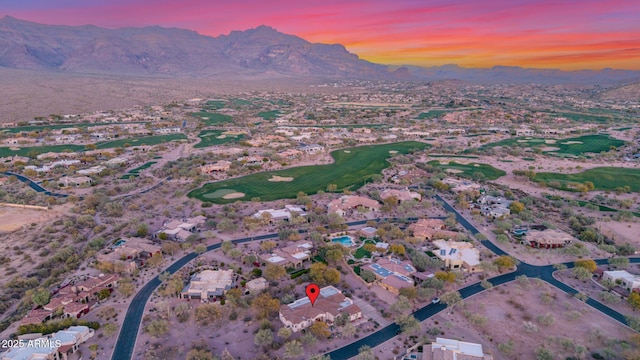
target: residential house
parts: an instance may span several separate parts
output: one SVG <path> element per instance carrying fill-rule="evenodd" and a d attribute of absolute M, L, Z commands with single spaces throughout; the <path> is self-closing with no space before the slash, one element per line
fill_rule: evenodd
<path fill-rule="evenodd" d="M 237 158 L 238 159 L 236 160 L 246 166 L 262 166 L 264 162 L 268 162 L 270 160 L 267 158 L 265 158 L 257 156 L 244 156 Z"/>
<path fill-rule="evenodd" d="M 472 243 L 466 242 L 449 241 L 441 240 L 437 240 L 433 242 L 437 249 L 433 252 L 438 258 L 444 262 L 445 266 L 448 270 L 462 270 L 471 272 L 482 271 L 478 266 L 480 263 L 480 259 L 479 250 L 474 247 Z"/>
<path fill-rule="evenodd" d="M 368 239 L 373 239 L 376 235 L 377 229 L 373 227 L 368 227 L 370 226 L 358 230 L 358 235 Z"/>
<path fill-rule="evenodd" d="M 424 240 L 431 241 L 435 239 L 457 239 L 459 233 L 457 232 L 446 230 L 446 226 L 443 220 L 439 219 L 419 219 L 418 221 L 410 225 L 409 229 L 412 233 L 414 237 L 420 240 Z"/>
<path fill-rule="evenodd" d="M 155 253 L 161 253 L 161 249 L 160 246 L 142 238 L 122 238 L 117 241 L 116 244 L 107 249 L 101 251 L 96 257 L 98 261 L 112 264 L 116 267 L 121 267 L 125 270 L 131 272 L 139 268 L 143 267 L 147 259 L 151 258 Z"/>
<path fill-rule="evenodd" d="M 172 220 L 163 224 L 163 228 L 157 231 L 156 235 L 163 233 L 167 236 L 168 239 L 175 240 L 181 242 L 186 241 L 188 237 L 200 231 L 200 227 L 206 222 L 206 217 L 200 215 L 189 219 L 179 220 Z"/>
<path fill-rule="evenodd" d="M 154 129 L 154 132 L 160 134 L 164 134 L 179 133 L 181 132 L 181 128 L 179 127 L 169 127 L 165 128 L 162 128 Z"/>
<path fill-rule="evenodd" d="M 282 151 L 276 154 L 282 158 L 287 159 L 292 159 L 298 157 L 303 154 L 303 152 L 295 149 L 287 149 L 283 151 Z"/>
<path fill-rule="evenodd" d="M 229 170 L 231 165 L 231 162 L 226 160 L 221 160 L 211 164 L 207 164 L 200 167 L 200 172 L 204 174 L 209 174 L 213 172 L 225 172 Z"/>
<path fill-rule="evenodd" d="M 42 334 L 27 334 L 20 336 L 20 339 L 30 346 L 22 346 L 10 347 L 9 350 L 0 355 L 0 360 L 67 360 L 70 354 L 75 353 L 78 349 L 80 345 L 95 335 L 94 330 L 86 326 L 72 326 L 68 328 L 46 336 L 42 336 Z"/>
<path fill-rule="evenodd" d="M 636 289 L 640 289 L 640 275 L 632 274 L 625 270 L 617 270 L 615 271 L 604 271 L 602 276 L 603 280 L 608 280 L 621 285 L 625 289 L 630 292 Z"/>
<path fill-rule="evenodd" d="M 380 193 L 380 198 L 383 200 L 394 196 L 398 203 L 409 201 L 421 201 L 421 196 L 419 193 L 410 191 L 407 189 L 400 190 L 396 189 L 386 189 Z"/>
<path fill-rule="evenodd" d="M 185 286 L 181 293 L 181 298 L 186 299 L 212 300 L 214 301 L 222 296 L 235 285 L 235 279 L 236 277 L 232 269 L 226 270 L 205 270 L 192 276 L 189 284 Z"/>
<path fill-rule="evenodd" d="M 270 254 L 261 254 L 260 257 L 265 263 L 269 263 L 285 267 L 298 268 L 302 267 L 305 261 L 310 261 L 315 249 L 314 248 L 311 242 L 305 241 L 300 241 L 279 249 L 274 249 Z"/>
<path fill-rule="evenodd" d="M 395 294 L 399 294 L 400 289 L 414 286 L 414 282 L 410 275 L 417 271 L 409 261 L 402 261 L 396 258 L 390 257 L 380 259 L 375 263 L 364 266 L 364 268 L 372 272 L 376 275 L 377 283 L 387 290 Z"/>
<path fill-rule="evenodd" d="M 90 277 L 83 281 L 72 286 L 71 290 L 80 297 L 80 301 L 88 302 L 92 299 L 95 299 L 100 291 L 104 289 L 108 289 L 111 291 L 116 287 L 119 279 L 119 276 L 115 274 L 108 274 L 97 277 Z"/>
<path fill-rule="evenodd" d="M 72 186 L 79 187 L 79 186 L 92 183 L 92 179 L 90 177 L 86 176 L 79 176 L 75 177 L 68 176 L 60 178 L 58 182 L 59 186 L 68 187 Z"/>
<path fill-rule="evenodd" d="M 298 150 L 308 154 L 315 154 L 323 152 L 325 148 L 322 146 L 318 144 L 300 144 Z"/>
<path fill-rule="evenodd" d="M 482 187 L 480 184 L 467 180 L 463 179 L 459 179 L 448 177 L 444 179 L 443 178 L 442 182 L 450 186 L 450 190 L 457 192 L 461 192 L 469 190 L 478 190 Z"/>
<path fill-rule="evenodd" d="M 575 239 L 572 236 L 562 231 L 551 229 L 547 229 L 543 231 L 533 230 L 528 231 L 525 236 L 527 242 L 529 242 L 530 246 L 536 248 L 561 248 L 571 243 Z"/>
<path fill-rule="evenodd" d="M 263 219 L 268 218 L 269 222 L 273 222 L 285 220 L 288 221 L 297 214 L 297 216 L 305 216 L 307 215 L 303 208 L 293 205 L 285 205 L 285 209 L 277 209 L 279 210 L 270 209 L 260 210 L 251 216 L 258 219 Z"/>
<path fill-rule="evenodd" d="M 320 289 L 320 293 L 313 306 L 306 296 L 290 304 L 285 304 L 280 307 L 279 317 L 284 326 L 294 332 L 298 332 L 308 327 L 318 320 L 326 323 L 331 326 L 337 317 L 343 314 L 347 314 L 349 321 L 355 321 L 362 318 L 362 313 L 360 308 L 354 304 L 353 300 L 344 296 L 338 289 L 332 286 L 328 286 Z"/>
<path fill-rule="evenodd" d="M 470 360 L 493 360 L 493 356 L 484 353 L 481 344 L 472 343 L 437 337 L 435 342 L 433 342 L 429 345 L 425 345 L 423 349 L 423 360 L 443 360 L 447 359 Z"/>
<path fill-rule="evenodd" d="M 97 166 L 93 166 L 87 169 L 77 170 L 79 171 L 75 172 L 81 175 L 85 175 L 98 174 L 102 172 L 102 171 L 106 169 L 106 167 L 101 165 L 95 165 Z"/>
<path fill-rule="evenodd" d="M 4 143 L 8 145 L 16 145 L 29 144 L 33 144 L 37 142 L 37 140 L 33 138 L 21 137 L 16 137 L 12 138 L 4 139 Z"/>
<path fill-rule="evenodd" d="M 477 205 L 476 206 L 480 208 L 481 212 L 484 216 L 489 217 L 496 219 L 503 218 L 510 215 L 510 211 L 509 207 L 512 202 L 513 201 L 498 197 L 486 195 L 482 195 L 477 201 Z"/>
<path fill-rule="evenodd" d="M 349 195 L 344 195 L 338 199 L 331 201 L 328 205 L 328 213 L 336 213 L 341 216 L 345 217 L 344 216 L 350 213 L 355 209 L 362 208 L 374 212 L 380 210 L 381 204 L 375 200 L 368 198 L 359 196 Z"/>
<path fill-rule="evenodd" d="M 515 130 L 516 137 L 517 136 L 532 136 L 536 133 L 535 132 L 532 128 L 526 127 L 522 127 Z"/>

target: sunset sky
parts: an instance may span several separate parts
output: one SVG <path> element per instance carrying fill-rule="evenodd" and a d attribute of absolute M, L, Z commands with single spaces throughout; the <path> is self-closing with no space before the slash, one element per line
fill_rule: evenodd
<path fill-rule="evenodd" d="M 109 28 L 157 25 L 192 29 L 202 34 L 216 36 L 235 30 L 246 30 L 263 24 L 271 26 L 282 32 L 299 36 L 312 42 L 340 43 L 364 59 L 384 64 L 413 64 L 427 66 L 454 64 L 467 67 L 490 67 L 496 65 L 510 65 L 541 68 L 584 69 L 616 68 L 640 70 L 640 0 L 452 0 L 330 0 L 311 2 L 287 0 L 181 0 L 1 0 L 0 16 L 9 15 L 26 20 L 49 24 L 74 25 L 91 24 Z"/>

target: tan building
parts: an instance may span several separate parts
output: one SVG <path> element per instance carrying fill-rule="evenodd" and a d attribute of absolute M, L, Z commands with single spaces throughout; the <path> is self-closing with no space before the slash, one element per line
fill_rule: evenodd
<path fill-rule="evenodd" d="M 279 317 L 285 327 L 295 332 L 300 331 L 308 327 L 317 321 L 322 321 L 329 325 L 333 324 L 336 318 L 342 314 L 348 314 L 350 322 L 362 318 L 362 313 L 360 308 L 354 304 L 352 299 L 346 297 L 336 288 L 332 286 L 328 286 L 320 289 L 320 293 L 313 307 L 306 296 L 290 304 L 282 305 L 279 313 Z"/>
<path fill-rule="evenodd" d="M 298 268 L 302 266 L 305 261 L 309 261 L 313 255 L 314 249 L 312 243 L 307 241 L 300 241 L 280 249 L 274 249 L 270 254 L 261 254 L 260 257 L 264 262 L 286 267 Z"/>
<path fill-rule="evenodd" d="M 411 276 L 416 270 L 409 261 L 402 261 L 396 258 L 390 257 L 379 259 L 376 263 L 365 266 L 365 269 L 371 271 L 376 275 L 377 283 L 387 290 L 395 294 L 399 294 L 400 289 L 414 286 L 414 282 Z"/>
<path fill-rule="evenodd" d="M 426 240 L 431 241 L 435 239 L 449 239 L 453 238 L 456 239 L 459 233 L 451 231 L 445 230 L 446 226 L 443 220 L 439 219 L 421 219 L 416 222 L 410 225 L 409 229 L 413 234 L 414 237 L 420 240 Z"/>
<path fill-rule="evenodd" d="M 226 270 L 205 270 L 192 276 L 189 284 L 182 290 L 181 297 L 187 299 L 214 300 L 221 297 L 235 285 L 235 275 L 232 269 Z"/>
<path fill-rule="evenodd" d="M 372 211 L 379 211 L 382 205 L 375 200 L 369 198 L 358 196 L 348 195 L 344 195 L 338 199 L 331 201 L 328 205 L 328 213 L 336 213 L 341 216 L 345 216 L 354 210 L 361 207 L 367 210 Z"/>
<path fill-rule="evenodd" d="M 493 360 L 493 356 L 484 354 L 481 344 L 472 343 L 443 338 L 436 338 L 436 341 L 429 345 L 425 345 L 423 349 L 423 360 Z"/>
<path fill-rule="evenodd" d="M 571 243 L 575 239 L 572 236 L 562 231 L 551 229 L 547 229 L 543 231 L 533 230 L 529 231 L 525 236 L 526 240 L 532 247 L 537 248 L 560 248 L 565 246 Z"/>
<path fill-rule="evenodd" d="M 200 172 L 204 174 L 208 174 L 214 172 L 225 172 L 229 170 L 231 165 L 231 161 L 221 160 L 214 163 L 201 166 L 200 168 Z"/>
<path fill-rule="evenodd" d="M 66 176 L 59 179 L 58 183 L 63 186 L 66 187 L 78 187 L 86 184 L 90 184 L 92 183 L 92 179 L 90 177 L 86 176 L 80 176 L 74 177 L 70 176 Z"/>
<path fill-rule="evenodd" d="M 66 329 L 44 337 L 40 334 L 24 334 L 20 338 L 27 346 L 12 347 L 6 352 L 0 355 L 0 360 L 67 360 L 70 354 L 75 353 L 80 345 L 95 335 L 94 330 L 86 326 L 72 326 Z"/>
<path fill-rule="evenodd" d="M 253 295 L 257 294 L 264 290 L 268 289 L 268 282 L 265 278 L 261 277 L 251 280 L 246 283 L 246 288 L 248 292 L 249 293 Z"/>
<path fill-rule="evenodd" d="M 407 189 L 402 190 L 394 189 L 388 189 L 380 192 L 380 199 L 384 200 L 391 197 L 395 197 L 399 203 L 415 200 L 416 201 L 421 201 L 422 197 L 419 193 L 410 191 Z"/>
<path fill-rule="evenodd" d="M 122 266 L 127 271 L 133 271 L 143 266 L 146 260 L 152 257 L 156 253 L 160 253 L 161 249 L 159 245 L 154 244 L 145 239 L 139 238 L 121 238 L 116 244 L 105 250 L 104 250 L 97 254 L 96 259 L 100 262 L 105 262 L 113 264 L 115 266 Z"/>
<path fill-rule="evenodd" d="M 466 242 L 448 241 L 442 240 L 437 240 L 432 243 L 438 248 L 432 252 L 441 260 L 445 263 L 445 267 L 449 270 L 463 270 L 471 272 L 482 271 L 479 267 L 480 260 L 479 250 L 474 247 L 472 243 Z"/>

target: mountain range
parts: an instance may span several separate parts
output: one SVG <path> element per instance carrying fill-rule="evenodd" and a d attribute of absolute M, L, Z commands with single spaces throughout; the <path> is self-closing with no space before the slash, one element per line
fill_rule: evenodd
<path fill-rule="evenodd" d="M 244 31 L 233 31 L 228 35 L 214 37 L 202 35 L 190 30 L 155 26 L 138 28 L 106 29 L 90 25 L 74 26 L 44 25 L 5 16 L 0 21 L 0 67 L 8 68 L 79 73 L 191 77 L 265 77 L 314 77 L 384 79 L 419 81 L 451 79 L 484 83 L 543 83 L 606 84 L 640 81 L 640 71 L 606 69 L 602 70 L 565 71 L 550 69 L 526 69 L 518 67 L 464 68 L 454 65 L 430 67 L 406 66 L 390 66 L 368 62 L 349 52 L 343 45 L 311 43 L 299 37 L 282 33 L 266 25 Z"/>

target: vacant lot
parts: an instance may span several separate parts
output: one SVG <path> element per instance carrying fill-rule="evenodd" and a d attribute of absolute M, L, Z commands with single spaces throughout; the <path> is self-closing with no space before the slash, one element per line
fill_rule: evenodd
<path fill-rule="evenodd" d="M 233 142 L 234 143 L 239 141 L 244 138 L 244 134 L 230 133 L 226 131 L 218 130 L 204 130 L 197 135 L 202 139 L 198 144 L 194 145 L 194 148 L 201 148 Z"/>
<path fill-rule="evenodd" d="M 207 126 L 215 126 L 223 124 L 232 122 L 233 118 L 228 115 L 216 113 L 212 113 L 207 111 L 201 111 L 199 112 L 188 113 L 189 115 L 200 120 Z"/>
<path fill-rule="evenodd" d="M 570 185 L 573 183 L 583 183 L 587 181 L 593 182 L 596 190 L 602 190 L 609 191 L 614 190 L 618 187 L 629 186 L 632 192 L 640 192 L 640 169 L 608 167 L 600 167 L 586 170 L 580 173 L 569 174 L 546 172 L 536 174 L 535 181 L 541 182 L 543 181 L 549 186 L 564 190 L 576 190 Z"/>
<path fill-rule="evenodd" d="M 624 145 L 624 141 L 613 138 L 608 135 L 597 134 L 599 135 L 587 135 L 578 137 L 561 139 L 556 139 L 524 137 L 513 138 L 507 139 L 492 143 L 487 144 L 481 147 L 486 148 L 500 146 L 512 146 L 536 148 L 542 149 L 544 153 L 561 156 L 576 156 L 588 153 L 598 153 L 608 151 L 613 147 L 616 148 Z"/>
<path fill-rule="evenodd" d="M 235 200 L 229 199 L 223 199 L 221 190 L 232 190 L 246 195 L 241 200 L 250 200 L 254 197 L 258 197 L 263 201 L 270 201 L 285 198 L 294 198 L 299 191 L 309 194 L 313 194 L 320 190 L 325 190 L 329 184 L 337 184 L 337 190 L 358 188 L 365 184 L 374 174 L 378 174 L 385 168 L 389 166 L 387 159 L 393 155 L 390 151 L 406 154 L 412 150 L 422 150 L 429 145 L 418 142 L 402 142 L 392 144 L 365 146 L 335 151 L 331 153 L 335 163 L 327 165 L 305 166 L 272 172 L 262 172 L 239 178 L 208 184 L 189 193 L 188 196 L 197 198 L 203 201 L 218 203 L 227 203 Z M 274 176 L 294 178 L 289 182 L 273 182 L 267 181 Z"/>
<path fill-rule="evenodd" d="M 441 168 L 450 173 L 471 178 L 483 178 L 489 180 L 495 180 L 502 176 L 507 175 L 505 171 L 495 168 L 491 165 L 478 163 L 461 163 L 454 161 L 445 162 L 445 161 L 434 160 L 427 163 L 432 166 Z"/>

